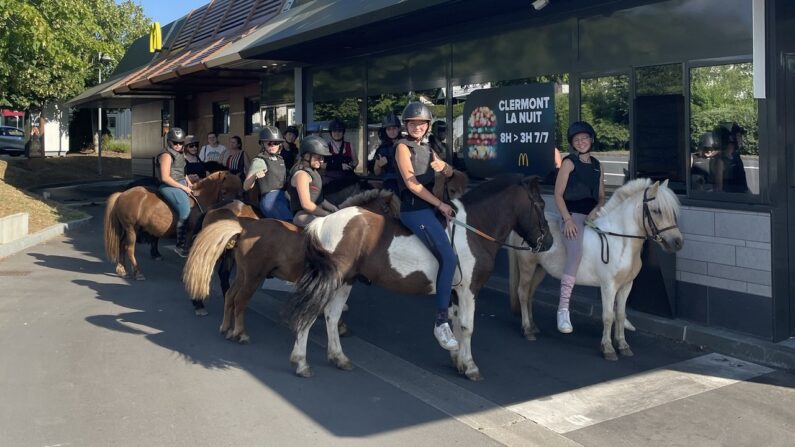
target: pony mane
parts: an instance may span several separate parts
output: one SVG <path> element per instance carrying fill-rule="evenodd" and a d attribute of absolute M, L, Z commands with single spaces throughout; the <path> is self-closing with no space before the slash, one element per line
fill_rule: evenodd
<path fill-rule="evenodd" d="M 388 190 L 382 189 L 373 189 L 359 193 L 348 198 L 340 204 L 339 208 L 341 209 L 356 206 L 364 207 L 375 201 L 380 201 L 383 205 L 379 210 L 390 217 L 399 218 L 400 212 L 400 201 L 394 193 Z"/>
<path fill-rule="evenodd" d="M 648 178 L 638 178 L 628 182 L 616 190 L 598 214 L 599 217 L 606 215 L 617 208 L 628 199 L 638 194 L 642 194 L 645 189 L 652 185 L 652 180 Z M 656 198 L 660 206 L 660 209 L 666 219 L 674 221 L 678 218 L 680 206 L 679 200 L 673 191 L 669 188 L 661 183 L 659 186 Z"/>
<path fill-rule="evenodd" d="M 461 198 L 463 205 L 472 205 L 485 200 L 493 199 L 495 195 L 512 186 L 520 185 L 524 176 L 521 174 L 503 174 L 479 185 L 473 189 L 465 193 Z"/>

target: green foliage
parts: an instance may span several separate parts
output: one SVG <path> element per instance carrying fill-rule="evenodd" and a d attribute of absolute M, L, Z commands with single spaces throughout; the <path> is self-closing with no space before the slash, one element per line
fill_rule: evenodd
<path fill-rule="evenodd" d="M 629 146 L 629 104 L 628 100 L 629 92 L 628 77 L 623 75 L 587 79 L 583 80 L 581 86 L 581 120 L 590 122 L 597 134 L 597 140 L 594 151 L 606 151 L 627 150 Z"/>
<path fill-rule="evenodd" d="M 359 124 L 359 103 L 356 98 L 348 98 L 340 100 L 321 102 L 314 103 L 314 121 L 327 121 L 335 119 L 339 119 L 344 122 L 347 128 L 358 128 Z"/>
<path fill-rule="evenodd" d="M 86 87 L 97 84 L 98 52 L 106 54 L 118 61 L 132 42 L 142 35 L 146 34 L 149 21 L 143 14 L 143 9 L 132 0 L 127 0 L 117 3 L 113 0 L 0 0 L 0 54 L 4 55 L 0 60 L 0 105 L 16 109 L 27 109 L 39 107 L 48 102 L 63 100 L 76 95 Z M 109 71 L 113 66 L 106 66 L 104 70 Z"/>
<path fill-rule="evenodd" d="M 705 133 L 714 131 L 717 126 L 724 122 L 736 122 L 748 131 L 744 138 L 744 146 L 741 154 L 759 155 L 758 140 L 758 115 L 756 101 L 753 97 L 753 68 L 751 63 L 737 64 L 692 68 L 691 75 L 691 147 L 695 148 L 701 135 Z"/>
<path fill-rule="evenodd" d="M 103 151 L 107 151 L 119 153 L 129 153 L 131 149 L 131 139 L 115 139 L 108 135 L 103 135 L 103 140 L 102 147 Z"/>

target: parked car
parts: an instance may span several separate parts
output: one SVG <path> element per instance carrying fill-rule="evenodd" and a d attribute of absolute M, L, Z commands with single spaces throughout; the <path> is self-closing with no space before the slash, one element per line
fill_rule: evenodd
<path fill-rule="evenodd" d="M 17 156 L 25 154 L 25 139 L 24 132 L 20 129 L 8 126 L 0 126 L 0 153 L 5 153 L 13 156 Z"/>

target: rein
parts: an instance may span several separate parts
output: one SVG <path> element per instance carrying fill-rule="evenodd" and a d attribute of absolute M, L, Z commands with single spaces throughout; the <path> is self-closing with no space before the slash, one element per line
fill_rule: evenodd
<path fill-rule="evenodd" d="M 454 218 L 451 221 L 456 225 L 461 226 L 470 231 L 480 236 L 485 239 L 496 243 L 504 247 L 513 249 L 518 250 L 538 252 L 539 251 L 535 248 L 527 246 L 518 246 L 499 241 L 495 238 L 480 230 L 464 222 Z M 542 233 L 537 242 L 537 247 L 540 247 L 544 234 Z M 453 235 L 454 233 L 454 227 L 453 229 Z"/>
<path fill-rule="evenodd" d="M 648 203 L 656 199 L 656 196 L 648 198 L 648 187 L 644 190 L 643 205 L 643 224 L 646 235 L 632 235 L 601 230 L 596 224 L 589 220 L 585 222 L 587 226 L 596 232 L 599 237 L 601 245 L 601 259 L 604 264 L 608 264 L 610 259 L 609 245 L 607 242 L 607 235 L 627 238 L 640 239 L 646 241 L 651 240 L 657 242 L 661 241 L 661 233 L 674 229 L 679 227 L 675 224 L 661 229 L 658 228 L 651 215 L 648 205 Z M 646 231 L 647 224 L 651 231 Z"/>

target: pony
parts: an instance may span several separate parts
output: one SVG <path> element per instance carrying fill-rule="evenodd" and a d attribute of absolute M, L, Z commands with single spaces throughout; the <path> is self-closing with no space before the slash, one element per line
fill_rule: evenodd
<path fill-rule="evenodd" d="M 213 266 L 217 264 L 222 293 L 225 299 L 224 316 L 220 331 L 228 339 L 249 344 L 250 338 L 245 331 L 245 310 L 253 294 L 265 279 L 273 277 L 295 283 L 304 271 L 304 232 L 293 224 L 272 219 L 258 220 L 250 206 L 236 201 L 217 209 L 209 211 L 203 221 L 204 230 L 200 232 L 193 245 L 183 272 L 183 280 L 187 292 L 197 310 L 204 307 L 203 303 L 209 296 Z M 356 206 L 394 218 L 399 217 L 400 201 L 394 194 L 385 190 L 371 189 L 348 198 L 340 204 L 341 209 Z M 463 172 L 455 171 L 452 177 L 437 181 L 433 193 L 440 199 L 445 196 L 453 198 L 461 197 L 467 189 L 468 177 Z M 231 290 L 229 279 L 232 269 L 236 265 L 238 274 Z M 341 320 L 338 325 L 341 334 L 347 328 Z"/>
<path fill-rule="evenodd" d="M 641 268 L 641 250 L 646 239 L 656 241 L 666 252 L 674 252 L 683 248 L 683 237 L 678 227 L 679 202 L 675 194 L 668 187 L 668 181 L 652 183 L 650 179 L 640 178 L 629 182 L 616 190 L 594 221 L 595 227 L 586 226 L 583 238 L 583 256 L 576 275 L 576 285 L 598 286 L 601 290 L 603 332 L 600 346 L 600 350 L 606 360 L 618 360 L 611 336 L 611 329 L 615 322 L 614 333 L 619 353 L 631 357 L 633 353 L 625 338 L 626 302 L 634 280 Z M 565 261 L 565 250 L 559 225 L 549 225 L 555 241 L 550 250 L 541 253 L 509 252 L 510 297 L 512 309 L 521 311 L 523 335 L 533 341 L 538 330 L 532 318 L 532 296 L 547 272 L 557 279 L 561 277 Z M 548 215 L 547 219 L 560 219 Z"/>
<path fill-rule="evenodd" d="M 224 301 L 224 318 L 219 330 L 227 339 L 246 344 L 251 341 L 245 330 L 245 310 L 249 301 L 265 279 L 273 277 L 296 283 L 304 271 L 304 231 L 292 223 L 273 219 L 247 219 L 235 214 L 237 209 L 244 209 L 245 205 L 234 202 L 229 206 L 209 212 L 206 221 L 211 220 L 198 235 L 187 258 L 183 273 L 183 281 L 187 292 L 193 303 L 206 301 L 210 293 L 210 282 L 214 265 L 218 263 Z M 344 201 L 340 207 L 358 206 L 379 213 L 395 216 L 399 215 L 399 199 L 390 191 L 374 189 L 363 192 Z M 233 266 L 237 268 L 234 280 L 229 286 L 229 278 Z"/>
<path fill-rule="evenodd" d="M 157 254 L 156 244 L 158 238 L 174 236 L 177 219 L 176 214 L 155 189 L 137 186 L 123 192 L 111 194 L 107 201 L 104 219 L 104 241 L 106 254 L 110 261 L 116 263 L 116 273 L 121 277 L 127 277 L 125 257 L 129 259 L 131 269 L 130 276 L 137 280 L 144 280 L 145 276 L 140 271 L 135 255 L 135 245 L 139 231 L 155 239 L 152 243 L 152 255 Z M 194 223 L 201 212 L 217 202 L 236 197 L 242 193 L 242 183 L 238 177 L 226 171 L 220 171 L 210 175 L 194 184 L 190 222 Z"/>
<path fill-rule="evenodd" d="M 438 263 L 426 246 L 396 219 L 373 213 L 358 207 L 351 207 L 314 221 L 307 227 L 306 246 L 306 264 L 295 293 L 286 304 L 283 314 L 297 337 L 289 360 L 296 366 L 296 375 L 309 378 L 313 373 L 307 361 L 306 351 L 309 331 L 320 312 L 324 312 L 328 341 L 327 358 L 339 369 L 352 370 L 351 362 L 342 351 L 337 324 L 354 281 L 359 279 L 403 294 L 426 295 L 435 293 Z M 535 251 L 544 251 L 552 245 L 552 237 L 544 216 L 544 202 L 540 195 L 537 177 L 524 177 L 512 174 L 484 182 L 452 202 L 457 211 L 456 222 L 474 231 L 452 231 L 452 243 L 458 255 L 459 267 L 454 283 L 451 315 L 454 331 L 459 342 L 459 350 L 450 353 L 453 364 L 472 381 L 482 378 L 471 352 L 471 337 L 473 333 L 475 298 L 493 271 L 496 256 L 504 240 L 514 231 Z"/>

